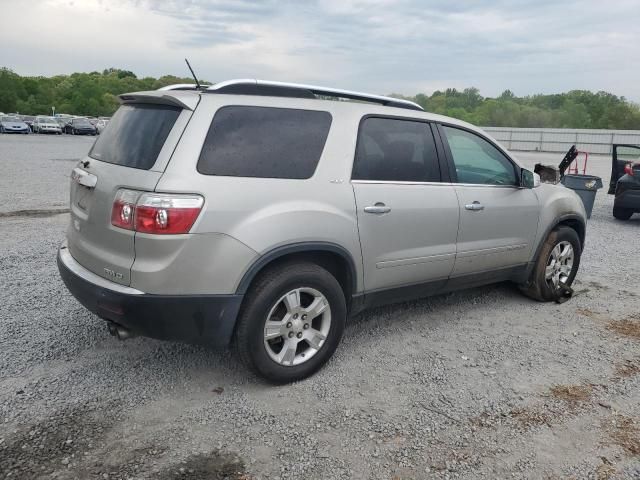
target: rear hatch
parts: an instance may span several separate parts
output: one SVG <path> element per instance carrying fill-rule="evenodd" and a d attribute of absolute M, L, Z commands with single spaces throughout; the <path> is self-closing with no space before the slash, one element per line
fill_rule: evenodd
<path fill-rule="evenodd" d="M 96 274 L 123 285 L 130 286 L 130 273 L 135 257 L 135 231 L 113 226 L 111 217 L 114 201 L 119 190 L 153 191 L 159 180 L 198 100 L 197 95 L 192 95 L 191 106 L 168 95 L 151 94 L 145 95 L 123 96 L 125 102 L 117 111 L 88 154 L 73 170 L 70 191 L 71 222 L 67 235 L 68 247 L 71 254 L 81 265 Z"/>

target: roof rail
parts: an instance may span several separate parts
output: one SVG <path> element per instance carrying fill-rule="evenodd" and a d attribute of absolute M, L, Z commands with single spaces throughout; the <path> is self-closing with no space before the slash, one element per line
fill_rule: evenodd
<path fill-rule="evenodd" d="M 156 89 L 159 91 L 182 90 L 198 90 L 198 87 L 194 84 L 171 84 L 173 85 L 169 85 Z M 201 85 L 200 89 L 206 89 L 211 86 L 209 85 Z"/>
<path fill-rule="evenodd" d="M 252 95 L 279 96 L 302 98 L 315 98 L 319 96 L 331 97 L 376 103 L 386 106 L 400 108 L 423 111 L 421 106 L 411 101 L 389 97 L 333 88 L 301 84 L 269 81 L 253 79 L 236 79 L 215 84 L 205 89 L 205 92 L 218 93 Z"/>

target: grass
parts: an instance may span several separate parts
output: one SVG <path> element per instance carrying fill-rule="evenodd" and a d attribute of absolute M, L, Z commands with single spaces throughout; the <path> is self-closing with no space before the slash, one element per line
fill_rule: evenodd
<path fill-rule="evenodd" d="M 635 314 L 621 320 L 611 320 L 607 325 L 607 329 L 615 332 L 621 335 L 627 336 L 636 339 L 640 340 L 640 314 Z"/>
<path fill-rule="evenodd" d="M 510 416 L 518 422 L 524 428 L 530 428 L 543 425 L 551 426 L 553 418 L 552 413 L 538 408 L 522 408 L 516 408 L 510 411 Z"/>
<path fill-rule="evenodd" d="M 615 367 L 615 375 L 618 377 L 630 377 L 635 375 L 640 374 L 640 358 L 636 358 L 632 360 L 626 360 L 617 364 Z"/>
<path fill-rule="evenodd" d="M 605 425 L 612 443 L 620 447 L 630 454 L 636 456 L 640 455 L 640 428 L 634 419 L 623 415 L 616 415 L 611 422 Z"/>
<path fill-rule="evenodd" d="M 588 401 L 591 398 L 593 387 L 589 385 L 555 385 L 550 388 L 550 393 L 553 397 L 571 404 L 575 404 Z"/>

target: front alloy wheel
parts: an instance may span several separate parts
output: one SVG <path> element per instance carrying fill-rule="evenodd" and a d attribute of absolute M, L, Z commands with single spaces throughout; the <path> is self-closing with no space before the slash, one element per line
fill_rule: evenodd
<path fill-rule="evenodd" d="M 564 292 L 563 286 L 571 287 L 579 267 L 581 254 L 581 242 L 576 230 L 561 224 L 552 231 L 542 245 L 529 279 L 525 284 L 520 285 L 522 292 L 529 297 L 539 301 L 552 301 L 560 298 Z"/>
<path fill-rule="evenodd" d="M 270 358 L 279 364 L 289 366 L 301 364 L 311 359 L 322 347 L 325 342 L 331 327 L 331 309 L 328 301 L 322 293 L 315 289 L 306 287 L 292 290 L 281 297 L 271 309 L 267 317 L 264 328 L 264 345 Z"/>
<path fill-rule="evenodd" d="M 545 270 L 545 279 L 550 288 L 557 291 L 560 287 L 560 284 L 566 284 L 572 272 L 574 260 L 574 253 L 573 246 L 567 241 L 562 241 L 553 248 L 547 262 L 547 266 Z"/>

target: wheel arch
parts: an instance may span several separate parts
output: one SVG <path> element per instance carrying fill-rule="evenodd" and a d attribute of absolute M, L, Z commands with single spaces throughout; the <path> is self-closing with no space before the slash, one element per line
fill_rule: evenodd
<path fill-rule="evenodd" d="M 356 264 L 348 251 L 339 245 L 327 242 L 299 242 L 278 247 L 268 251 L 251 264 L 242 277 L 236 290 L 236 294 L 245 295 L 260 273 L 266 269 L 288 261 L 311 261 L 328 270 L 339 282 L 345 294 L 345 298 L 349 306 L 352 294 L 357 293 L 357 275 Z"/>
<path fill-rule="evenodd" d="M 530 262 L 526 272 L 525 278 L 529 280 L 535 264 L 539 256 L 545 241 L 553 230 L 559 226 L 566 226 L 575 230 L 579 237 L 581 250 L 585 249 L 584 248 L 586 233 L 586 225 L 583 218 L 576 214 L 566 214 L 555 218 L 553 222 L 551 222 L 544 233 L 540 238 L 534 254 Z"/>

